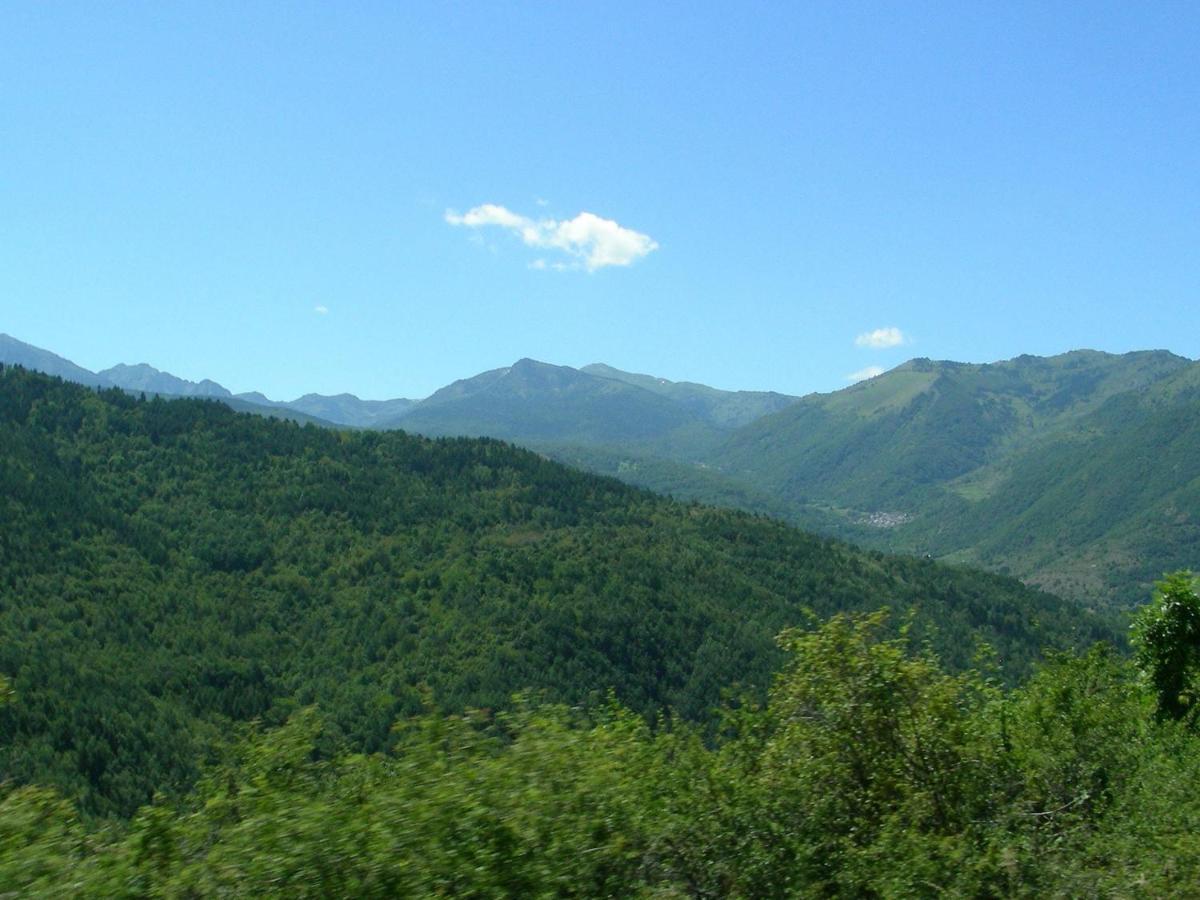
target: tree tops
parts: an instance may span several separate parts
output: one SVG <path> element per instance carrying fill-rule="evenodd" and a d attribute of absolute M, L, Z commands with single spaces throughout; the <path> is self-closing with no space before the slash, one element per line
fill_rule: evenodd
<path fill-rule="evenodd" d="M 1103 621 L 1009 579 L 876 553 L 807 535 L 768 519 L 679 503 L 568 469 L 494 440 L 426 440 L 399 433 L 337 432 L 236 414 L 215 402 L 142 400 L 117 391 L 95 392 L 9 367 L 0 377 L 0 661 L 22 701 L 0 710 L 0 769 L 17 782 L 53 785 L 90 815 L 130 815 L 158 791 L 177 796 L 248 720 L 280 725 L 299 708 L 318 704 L 328 724 L 320 751 L 384 752 L 396 743 L 392 724 L 433 702 L 441 712 L 509 708 L 513 692 L 529 688 L 550 702 L 590 705 L 613 691 L 624 706 L 650 718 L 669 708 L 692 721 L 709 722 L 724 689 L 737 682 L 761 698 L 782 655 L 772 638 L 809 615 L 890 605 L 957 670 L 967 667 L 980 638 L 994 647 L 1010 680 L 1027 670 L 1044 647 L 1081 645 L 1114 632 Z"/>

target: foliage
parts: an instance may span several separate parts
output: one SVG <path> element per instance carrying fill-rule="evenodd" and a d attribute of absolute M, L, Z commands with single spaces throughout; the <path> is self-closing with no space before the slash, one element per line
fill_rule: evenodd
<path fill-rule="evenodd" d="M 508 712 L 422 713 L 399 722 L 394 746 L 384 753 L 324 755 L 319 748 L 328 723 L 313 709 L 297 710 L 282 727 L 254 731 L 208 769 L 190 796 L 175 804 L 160 798 L 121 828 L 91 829 L 50 790 L 19 787 L 0 799 L 0 891 L 34 896 L 543 897 L 662 897 L 1185 896 L 1200 879 L 1200 806 L 1192 790 L 1200 771 L 1200 735 L 1158 718 L 1132 664 L 1102 649 L 1052 659 L 1022 688 L 1007 691 L 980 671 L 947 672 L 931 652 L 888 628 L 883 613 L 836 616 L 812 630 L 788 630 L 780 639 L 789 654 L 764 704 L 726 705 L 721 732 L 708 741 L 697 727 L 671 717 L 648 721 L 613 701 L 590 712 L 520 698 Z"/>
<path fill-rule="evenodd" d="M 1090 606 L 1125 606 L 1146 592 L 1159 572 L 1184 565 L 1200 551 L 1200 454 L 1200 366 L 1165 352 L 1132 353 L 1120 356 L 1081 351 L 1044 359 L 1025 357 L 986 366 L 915 360 L 881 376 L 831 394 L 813 395 L 740 427 L 711 450 L 696 445 L 673 451 L 630 444 L 554 448 L 555 457 L 672 495 L 775 515 L 802 526 L 880 549 L 947 557 L 1013 573 Z M 878 527 L 872 513 L 891 513 L 891 527 Z M 513 433 L 511 439 L 529 442 L 532 436 Z"/>
<path fill-rule="evenodd" d="M 396 427 L 431 436 L 490 436 L 523 443 L 550 442 L 592 445 L 618 444 L 666 453 L 692 454 L 713 447 L 726 431 L 707 417 L 704 410 L 618 379 L 597 376 L 566 367 L 524 359 L 507 368 L 490 371 L 445 387 L 391 421 L 381 421 L 377 427 Z"/>
<path fill-rule="evenodd" d="M 0 710 L 0 771 L 17 783 L 53 786 L 89 816 L 129 816 L 159 792 L 172 799 L 186 790 L 246 721 L 280 724 L 299 708 L 318 704 L 325 714 L 319 752 L 385 752 L 395 741 L 392 722 L 423 709 L 508 708 L 513 692 L 530 688 L 548 702 L 592 705 L 612 690 L 623 705 L 648 719 L 669 708 L 689 720 L 709 724 L 722 690 L 735 682 L 762 698 L 781 654 L 772 637 L 805 616 L 880 606 L 913 613 L 912 634 L 930 641 L 956 669 L 966 667 L 979 639 L 995 646 L 1010 680 L 1027 671 L 1044 647 L 1073 647 L 1114 633 L 1104 621 L 1005 578 L 862 551 L 758 517 L 682 504 L 571 470 L 494 440 L 426 440 L 400 433 L 341 432 L 240 415 L 215 402 L 144 400 L 113 390 L 97 393 L 11 367 L 0 373 L 0 667 L 20 700 Z"/>
<path fill-rule="evenodd" d="M 1170 574 L 1157 585 L 1152 603 L 1140 612 L 1134 624 L 1133 640 L 1137 661 L 1154 688 L 1159 713 L 1168 718 L 1194 720 L 1200 693 L 1200 598 L 1197 594 L 1197 579 L 1188 571 Z"/>
<path fill-rule="evenodd" d="M 365 401 L 346 395 L 273 403 L 258 393 L 223 398 L 234 409 L 322 424 L 401 428 L 429 435 L 488 436 L 510 440 L 577 467 L 673 496 L 769 515 L 803 528 L 889 552 L 913 553 L 1008 573 L 1091 608 L 1124 607 L 1147 592 L 1160 572 L 1186 565 L 1200 550 L 1200 414 L 1200 365 L 1165 351 L 1113 354 L 1077 350 L 1049 358 L 1025 356 L 987 366 L 916 359 L 841 391 L 798 398 L 763 392 L 731 392 L 593 365 L 579 370 L 527 360 L 453 383 L 423 401 Z M 98 375 L 0 334 L 0 358 L 88 384 L 153 387 L 174 393 L 224 390 L 210 383 L 191 384 L 144 367 L 116 367 Z"/>

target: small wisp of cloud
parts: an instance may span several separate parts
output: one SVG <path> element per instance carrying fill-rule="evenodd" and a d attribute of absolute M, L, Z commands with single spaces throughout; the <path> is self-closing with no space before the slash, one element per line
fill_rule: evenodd
<path fill-rule="evenodd" d="M 658 249 L 659 244 L 647 235 L 622 226 L 616 222 L 585 211 L 568 220 L 558 220 L 551 218 L 533 219 L 513 212 L 502 206 L 483 203 L 462 214 L 449 210 L 444 214 L 445 221 L 451 225 L 470 228 L 499 227 L 517 235 L 525 245 L 540 249 L 561 251 L 571 259 L 571 263 L 550 263 L 543 259 L 535 260 L 529 267 L 538 270 L 581 268 L 589 272 L 610 266 L 627 266 Z"/>
<path fill-rule="evenodd" d="M 323 316 L 329 314 L 329 309 L 324 305 L 319 304 L 313 307 L 313 311 L 315 314 Z"/>
<path fill-rule="evenodd" d="M 859 334 L 855 339 L 855 346 L 873 349 L 884 349 L 902 345 L 908 343 L 910 339 L 897 327 L 883 327 Z"/>
<path fill-rule="evenodd" d="M 848 382 L 855 383 L 879 376 L 886 371 L 880 366 L 872 365 L 844 376 Z"/>
<path fill-rule="evenodd" d="M 578 264 L 559 262 L 551 262 L 543 258 L 537 258 L 528 264 L 527 268 L 537 271 L 544 271 L 548 270 L 559 271 L 567 271 L 574 268 L 579 268 Z"/>

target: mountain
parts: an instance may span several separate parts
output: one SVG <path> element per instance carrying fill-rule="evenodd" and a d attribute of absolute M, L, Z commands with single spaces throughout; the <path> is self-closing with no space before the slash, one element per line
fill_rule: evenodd
<path fill-rule="evenodd" d="M 885 374 L 831 394 L 811 395 L 776 415 L 765 417 L 743 428 L 713 455 L 721 471 L 765 487 L 789 500 L 822 502 L 868 510 L 889 506 L 910 507 L 955 479 L 966 478 L 977 484 L 982 473 L 1038 440 L 1056 437 L 1117 394 L 1144 389 L 1191 365 L 1188 360 L 1163 352 L 1134 353 L 1123 356 L 1079 351 L 1047 359 L 1025 357 L 986 366 L 915 359 Z"/>
<path fill-rule="evenodd" d="M 723 432 L 696 412 L 666 396 L 617 379 L 588 374 L 572 368 L 523 359 L 509 367 L 492 370 L 442 388 L 397 419 L 381 423 L 380 427 L 396 427 L 426 435 L 491 436 L 531 446 L 548 444 L 617 445 L 684 457 L 696 455 L 716 445 Z"/>
<path fill-rule="evenodd" d="M 363 400 L 352 394 L 324 395 L 310 393 L 289 401 L 272 400 L 258 391 L 233 395 L 214 380 L 189 381 L 145 364 L 119 364 L 95 374 L 51 353 L 4 336 L 0 343 L 0 360 L 96 387 L 116 386 L 129 391 L 185 397 L 213 397 L 243 411 L 291 411 L 298 420 L 362 428 L 401 428 L 423 434 L 439 436 L 494 436 L 555 453 L 559 446 L 616 447 L 621 454 L 635 451 L 691 461 L 715 447 L 726 433 L 797 399 L 772 392 L 728 392 L 701 385 L 624 372 L 599 363 L 580 370 L 523 359 L 512 365 L 455 382 L 425 399 Z"/>
<path fill-rule="evenodd" d="M 259 392 L 237 394 L 240 399 L 261 405 L 284 408 L 304 413 L 335 424 L 363 428 L 374 427 L 382 421 L 395 421 L 418 402 L 406 399 L 397 399 L 380 401 L 362 400 L 354 395 L 347 393 L 330 396 L 311 393 L 291 401 L 272 401 Z"/>
<path fill-rule="evenodd" d="M 1137 593 L 1168 570 L 1195 566 L 1200 553 L 1200 367 L 1194 363 L 1149 387 L 1115 395 L 1064 431 L 1036 442 L 953 486 L 958 495 L 913 523 L 904 539 L 910 544 L 924 541 L 945 556 L 1018 572 L 1029 580 L 1079 598 L 1111 598 L 1126 605 L 1136 601 Z"/>
<path fill-rule="evenodd" d="M 521 443 L 560 461 L 674 496 L 763 513 L 876 548 L 964 562 L 1014 574 L 1085 604 L 1126 606 L 1139 602 L 1162 572 L 1190 565 L 1200 556 L 1193 497 L 1200 472 L 1200 446 L 1189 423 L 1200 421 L 1194 385 L 1200 377 L 1200 364 L 1162 350 L 1116 354 L 1082 350 L 1047 358 L 1027 356 L 988 365 L 917 359 L 841 391 L 796 398 L 771 393 L 731 392 L 624 372 L 597 363 L 578 371 L 528 361 L 457 383 L 414 408 L 398 427 L 431 434 L 491 435 Z"/>
<path fill-rule="evenodd" d="M 107 379 L 50 352 L 22 342 L 6 334 L 0 333 L 0 363 L 8 365 L 19 365 L 29 369 L 60 377 L 70 381 L 93 387 L 106 387 L 111 385 Z"/>
<path fill-rule="evenodd" d="M 786 407 L 798 398 L 770 392 L 723 391 L 703 385 L 625 372 L 600 363 L 577 369 L 524 359 L 510 366 L 456 382 L 409 408 L 403 416 L 381 421 L 379 427 L 398 427 L 429 435 L 487 435 L 553 451 L 563 447 L 616 448 L 619 454 L 636 451 L 679 460 L 694 460 L 718 445 L 727 433 L 762 416 Z"/>
<path fill-rule="evenodd" d="M 1139 601 L 1164 571 L 1193 564 L 1200 552 L 1189 494 L 1200 460 L 1186 424 L 1200 415 L 1191 387 L 1200 364 L 1161 350 L 1115 355 L 1082 349 L 1050 358 L 1027 356 L 985 365 L 918 359 L 841 391 L 795 398 L 769 392 L 730 392 L 592 364 L 580 370 L 528 360 L 455 382 L 424 400 L 363 401 L 349 393 L 332 397 L 310 394 L 286 403 L 256 393 L 229 397 L 214 382 L 191 383 L 146 366 L 119 366 L 98 374 L 7 337 L 0 341 L 0 360 L 53 372 L 95 387 L 118 382 L 129 389 L 212 395 L 238 409 L 323 424 L 402 430 L 433 436 L 492 436 L 517 443 L 562 462 L 675 496 L 781 517 L 794 524 L 876 548 L 976 564 L 1021 577 L 1087 604 L 1125 606 Z M 1149 434 L 1169 453 L 1144 443 Z"/>
<path fill-rule="evenodd" d="M 820 510 L 843 520 L 837 532 L 871 546 L 986 564 L 1093 603 L 1137 603 L 1164 570 L 1188 564 L 1200 556 L 1194 521 L 1186 504 L 1200 475 L 1200 450 L 1189 423 L 1200 420 L 1200 404 L 1193 386 L 1200 375 L 1199 364 L 1163 351 L 1118 355 L 1079 351 L 1048 358 L 1024 357 L 985 366 L 916 359 L 880 376 L 833 394 L 814 395 L 739 430 L 707 460 L 717 472 L 790 506 L 795 512 Z"/>
<path fill-rule="evenodd" d="M 145 364 L 131 365 L 119 364 L 96 374 L 50 352 L 24 343 L 0 333 L 0 364 L 21 366 L 30 370 L 56 376 L 71 382 L 95 388 L 116 387 L 133 393 L 174 397 L 202 397 L 216 400 L 240 412 L 246 412 L 326 427 L 345 423 L 326 420 L 307 411 L 271 401 L 261 394 L 245 394 L 235 397 L 224 387 L 208 379 L 197 382 L 191 382 Z"/>
<path fill-rule="evenodd" d="M 219 384 L 206 379 L 198 383 L 185 380 L 145 364 L 132 365 L 120 364 L 98 372 L 92 372 L 50 352 L 22 342 L 5 334 L 0 334 L 0 363 L 22 366 L 29 369 L 60 377 L 66 380 L 92 387 L 117 387 L 134 392 L 143 392 L 177 396 L 228 398 L 233 395 Z"/>
<path fill-rule="evenodd" d="M 136 365 L 119 364 L 101 371 L 98 375 L 108 383 L 129 391 L 141 391 L 175 396 L 228 398 L 232 396 L 231 392 L 222 386 L 206 378 L 200 382 L 192 382 L 161 371 L 147 364 L 143 363 Z"/>
<path fill-rule="evenodd" d="M 579 369 L 583 373 L 630 384 L 672 399 L 685 408 L 699 415 L 711 424 L 721 428 L 735 429 L 788 406 L 800 398 L 774 392 L 742 391 L 725 391 L 692 382 L 674 382 L 651 375 L 628 373 L 603 364 L 591 364 Z"/>
<path fill-rule="evenodd" d="M 331 747 L 374 752 L 397 740 L 393 722 L 433 705 L 448 711 L 508 707 L 518 689 L 570 704 L 588 703 L 610 691 L 641 714 L 669 708 L 704 722 L 725 687 L 736 682 L 761 695 L 781 654 L 773 638 L 783 628 L 840 610 L 891 606 L 956 667 L 969 666 L 977 639 L 994 646 L 1010 679 L 1026 672 L 1044 647 L 1075 646 L 1116 634 L 1106 621 L 1009 578 L 868 551 L 803 533 L 768 518 L 683 504 L 560 465 L 492 439 L 427 440 L 400 432 L 325 430 L 235 412 L 212 400 L 149 398 L 112 389 L 96 392 L 17 367 L 0 369 L 0 665 L 18 700 L 0 707 L 0 768 L 7 780 L 56 786 L 93 815 L 128 814 L 159 790 L 169 796 L 196 779 L 198 761 L 213 757 L 246 721 L 281 722 L 299 707 L 318 703 L 329 718 Z"/>

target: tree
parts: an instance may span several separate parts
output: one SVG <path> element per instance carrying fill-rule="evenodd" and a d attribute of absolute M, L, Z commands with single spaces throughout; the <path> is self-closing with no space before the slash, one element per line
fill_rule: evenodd
<path fill-rule="evenodd" d="M 1152 602 L 1140 612 L 1133 626 L 1132 640 L 1136 650 L 1136 661 L 1154 688 L 1160 717 L 1178 720 L 1195 720 L 1200 698 L 1200 598 L 1197 594 L 1198 579 L 1188 571 L 1180 571 L 1169 575 L 1157 583 Z"/>

